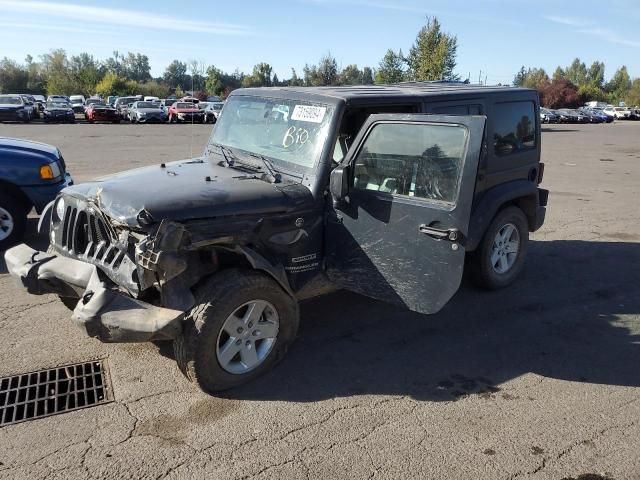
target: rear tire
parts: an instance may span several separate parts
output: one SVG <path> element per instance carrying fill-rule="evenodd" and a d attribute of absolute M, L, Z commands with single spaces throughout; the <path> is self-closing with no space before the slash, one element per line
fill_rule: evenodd
<path fill-rule="evenodd" d="M 493 290 L 506 287 L 512 283 L 521 272 L 524 266 L 528 245 L 529 235 L 528 222 L 526 217 L 520 208 L 511 206 L 500 211 L 493 220 L 484 235 L 479 246 L 470 256 L 469 266 L 471 279 L 479 287 Z"/>
<path fill-rule="evenodd" d="M 174 342 L 175 357 L 181 371 L 192 381 L 197 383 L 202 390 L 210 394 L 232 388 L 250 381 L 264 374 L 283 358 L 296 334 L 299 322 L 298 304 L 272 279 L 257 271 L 230 269 L 214 275 L 196 292 L 196 304 L 186 315 L 183 325 L 183 333 Z M 262 305 L 258 319 L 250 320 L 249 309 L 254 305 Z M 252 349 L 255 362 L 247 360 Z M 233 326 L 231 335 L 229 326 Z M 223 357 L 230 351 L 227 358 Z"/>
<path fill-rule="evenodd" d="M 0 250 L 5 250 L 23 238 L 27 220 L 27 215 L 26 208 L 22 202 L 4 193 L 0 193 Z"/>

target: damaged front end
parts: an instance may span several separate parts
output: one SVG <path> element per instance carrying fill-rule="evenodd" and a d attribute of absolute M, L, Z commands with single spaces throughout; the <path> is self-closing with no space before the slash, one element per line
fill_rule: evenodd
<path fill-rule="evenodd" d="M 146 231 L 119 224 L 103 213 L 93 201 L 64 195 L 59 197 L 52 209 L 50 236 L 51 244 L 48 252 L 40 252 L 20 244 L 5 253 L 7 266 L 11 274 L 19 279 L 28 292 L 34 294 L 54 293 L 62 297 L 78 299 L 71 318 L 89 335 L 105 342 L 137 342 L 174 339 L 181 332 L 184 313 L 195 303 L 190 289 L 204 274 L 215 270 L 216 263 L 215 254 L 198 252 L 181 250 L 189 238 L 182 224 L 166 221 L 150 227 Z"/>

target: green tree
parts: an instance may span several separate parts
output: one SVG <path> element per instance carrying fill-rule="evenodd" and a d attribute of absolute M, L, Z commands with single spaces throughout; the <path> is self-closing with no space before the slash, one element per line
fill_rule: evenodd
<path fill-rule="evenodd" d="M 407 60 L 410 78 L 417 81 L 450 80 L 456 80 L 460 78 L 453 72 L 456 65 L 457 43 L 457 36 L 441 31 L 441 26 L 436 17 L 427 17 L 427 23 L 419 30 L 414 44 L 411 48 Z"/>
<path fill-rule="evenodd" d="M 88 96 L 95 93 L 95 88 L 102 76 L 98 64 L 92 55 L 86 53 L 82 53 L 77 56 L 72 56 L 69 63 L 70 73 L 73 82 L 78 90 L 73 93 L 80 93 Z"/>
<path fill-rule="evenodd" d="M 405 60 L 401 50 L 397 53 L 391 49 L 388 49 L 380 63 L 376 73 L 375 82 L 381 84 L 388 84 L 401 82 L 405 77 Z"/>
<path fill-rule="evenodd" d="M 524 64 L 515 76 L 513 81 L 513 85 L 518 87 L 522 87 L 526 78 L 527 74 L 527 69 L 526 71 Z"/>
<path fill-rule="evenodd" d="M 303 86 L 304 83 L 303 80 L 298 77 L 295 69 L 293 67 L 292 70 L 292 75 L 290 79 L 288 81 L 288 85 L 291 86 Z"/>
<path fill-rule="evenodd" d="M 571 65 L 564 70 L 564 74 L 565 78 L 575 85 L 579 87 L 587 84 L 587 80 L 588 74 L 587 68 L 584 62 L 581 62 L 579 58 L 575 58 Z"/>
<path fill-rule="evenodd" d="M 124 96 L 129 94 L 132 87 L 132 85 L 127 83 L 126 79 L 112 72 L 107 72 L 95 87 L 95 92 L 102 97 L 106 97 L 112 95 Z"/>
<path fill-rule="evenodd" d="M 566 79 L 565 71 L 559 66 L 558 66 L 554 72 L 553 77 L 552 75 L 552 80 L 555 80 Z"/>
<path fill-rule="evenodd" d="M 320 85 L 328 86 L 331 85 L 337 85 L 339 80 L 338 75 L 338 68 L 336 59 L 329 52 L 321 58 L 317 67 L 317 74 L 320 81 Z"/>
<path fill-rule="evenodd" d="M 630 77 L 627 70 L 626 66 L 621 66 L 614 74 L 610 81 L 606 84 L 605 89 L 609 94 L 609 100 L 612 104 L 616 104 L 621 101 L 624 101 L 631 88 L 632 84 Z"/>
<path fill-rule="evenodd" d="M 69 61 L 67 57 L 66 52 L 62 49 L 56 49 L 42 56 L 42 63 L 45 79 L 46 77 L 46 89 L 48 94 L 63 94 L 70 95 L 78 91 L 79 87 L 75 81 L 72 74 Z"/>
<path fill-rule="evenodd" d="M 601 89 L 604 87 L 605 70 L 605 66 L 603 62 L 594 61 L 587 71 L 587 82 L 591 85 L 595 86 Z"/>
<path fill-rule="evenodd" d="M 374 75 L 373 71 L 371 67 L 365 66 L 362 71 L 362 84 L 365 85 L 370 85 L 374 84 Z"/>
<path fill-rule="evenodd" d="M 34 93 L 41 94 L 45 92 L 45 87 L 46 83 L 45 78 L 42 72 L 42 69 L 40 64 L 34 61 L 33 57 L 31 55 L 27 55 L 25 61 L 28 75 L 28 79 L 26 91 L 30 93 Z"/>
<path fill-rule="evenodd" d="M 359 85 L 363 84 L 363 73 L 356 64 L 350 64 L 345 67 L 340 73 L 340 83 L 344 85 Z"/>
<path fill-rule="evenodd" d="M 187 73 L 187 64 L 178 60 L 173 60 L 167 67 L 163 75 L 163 79 L 166 84 L 171 88 L 175 88 L 179 86 L 185 87 L 189 83 L 189 79 Z"/>
<path fill-rule="evenodd" d="M 122 73 L 126 78 L 140 82 L 147 81 L 151 79 L 150 69 L 151 70 L 148 56 L 137 53 L 128 52 L 127 56 L 122 59 Z"/>
<path fill-rule="evenodd" d="M 242 83 L 242 87 L 255 87 L 272 86 L 272 67 L 267 63 L 262 62 L 255 65 L 253 68 L 252 74 L 247 76 L 243 78 Z"/>
<path fill-rule="evenodd" d="M 26 91 L 29 77 L 27 69 L 20 65 L 16 62 L 5 57 L 0 62 L 0 93 L 13 93 Z"/>
<path fill-rule="evenodd" d="M 205 87 L 206 91 L 211 95 L 222 96 L 224 92 L 224 85 L 222 79 L 222 72 L 214 66 L 212 65 L 207 68 L 206 72 Z"/>
<path fill-rule="evenodd" d="M 640 78 L 634 79 L 625 99 L 627 106 L 640 106 Z"/>

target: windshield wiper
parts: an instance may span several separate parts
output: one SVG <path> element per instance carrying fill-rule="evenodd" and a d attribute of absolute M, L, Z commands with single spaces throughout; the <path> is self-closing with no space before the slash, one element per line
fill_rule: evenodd
<path fill-rule="evenodd" d="M 266 157 L 260 154 L 249 152 L 248 155 L 254 158 L 257 158 L 261 160 L 269 172 L 270 180 L 269 178 L 270 183 L 279 183 L 281 180 L 281 174 L 277 172 L 274 166 L 272 161 Z"/>
<path fill-rule="evenodd" d="M 234 165 L 236 159 L 235 156 L 231 150 L 227 147 L 223 145 L 215 143 L 211 144 L 218 147 L 219 147 L 222 155 L 224 159 L 226 166 L 231 167 Z"/>

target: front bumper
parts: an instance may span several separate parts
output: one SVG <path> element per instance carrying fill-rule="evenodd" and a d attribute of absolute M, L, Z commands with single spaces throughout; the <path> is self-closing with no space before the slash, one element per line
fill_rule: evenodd
<path fill-rule="evenodd" d="M 104 342 L 138 342 L 174 339 L 181 331 L 184 312 L 160 307 L 135 299 L 116 290 L 108 280 L 104 280 L 99 269 L 91 264 L 53 254 L 34 250 L 25 244 L 21 244 L 6 251 L 5 260 L 9 273 L 16 278 L 29 293 L 37 295 L 51 293 L 67 297 L 79 298 L 71 318 L 88 336 L 97 338 Z"/>

